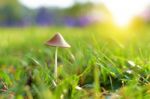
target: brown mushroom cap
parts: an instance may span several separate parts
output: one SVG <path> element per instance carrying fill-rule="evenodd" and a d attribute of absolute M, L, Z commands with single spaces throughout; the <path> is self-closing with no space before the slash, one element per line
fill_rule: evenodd
<path fill-rule="evenodd" d="M 46 42 L 46 45 L 51 46 L 60 47 L 67 48 L 72 47 L 64 40 L 63 36 L 59 33 L 56 33 L 50 40 Z"/>

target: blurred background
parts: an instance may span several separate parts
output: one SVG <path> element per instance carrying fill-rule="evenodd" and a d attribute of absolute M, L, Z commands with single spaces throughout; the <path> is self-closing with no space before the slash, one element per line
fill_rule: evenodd
<path fill-rule="evenodd" d="M 0 26 L 3 27 L 12 27 L 39 26 L 62 26 L 77 27 L 81 27 L 90 26 L 96 24 L 101 24 L 105 23 L 114 24 L 119 26 L 123 26 L 133 24 L 133 23 L 140 24 L 149 24 L 150 22 L 150 1 L 148 0 L 0 0 Z"/>

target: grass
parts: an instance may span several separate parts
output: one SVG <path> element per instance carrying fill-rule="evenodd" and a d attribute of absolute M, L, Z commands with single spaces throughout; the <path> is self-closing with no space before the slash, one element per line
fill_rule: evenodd
<path fill-rule="evenodd" d="M 0 28 L 0 87 L 0 98 L 7 98 L 13 97 L 17 99 L 34 99 L 32 98 L 39 99 L 82 99 L 101 99 L 150 99 L 150 54 L 149 55 L 150 48 L 150 38 L 149 40 L 150 32 L 149 25 L 143 26 L 141 28 L 119 29 L 110 26 L 100 25 L 100 26 L 81 28 L 52 27 L 39 27 L 17 28 Z M 57 86 L 55 86 L 53 77 L 54 57 L 55 48 L 45 46 L 44 44 L 47 40 L 53 36 L 55 32 L 60 32 L 69 43 L 72 47 L 68 49 L 59 49 L 58 56 L 58 77 Z"/>

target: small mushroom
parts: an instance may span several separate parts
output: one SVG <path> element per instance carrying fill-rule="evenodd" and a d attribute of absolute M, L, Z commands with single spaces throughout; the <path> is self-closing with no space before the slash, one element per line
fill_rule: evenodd
<path fill-rule="evenodd" d="M 54 72 L 54 76 L 57 81 L 57 60 L 58 48 L 67 48 L 71 47 L 64 39 L 62 35 L 60 33 L 56 33 L 51 39 L 46 42 L 46 45 L 56 47 L 55 54 L 55 59 Z"/>

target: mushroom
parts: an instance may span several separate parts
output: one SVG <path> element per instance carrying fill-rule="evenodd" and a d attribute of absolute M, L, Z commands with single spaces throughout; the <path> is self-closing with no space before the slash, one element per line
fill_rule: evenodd
<path fill-rule="evenodd" d="M 55 59 L 54 72 L 54 77 L 57 81 L 57 58 L 58 50 L 59 46 L 61 48 L 67 48 L 71 47 L 64 39 L 62 35 L 60 33 L 56 33 L 51 39 L 46 42 L 46 45 L 56 47 L 55 54 Z"/>

